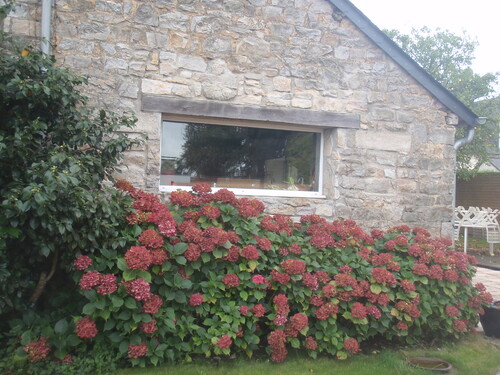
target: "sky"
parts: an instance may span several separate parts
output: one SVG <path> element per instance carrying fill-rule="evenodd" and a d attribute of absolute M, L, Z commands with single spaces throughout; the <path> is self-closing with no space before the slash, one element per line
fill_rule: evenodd
<path fill-rule="evenodd" d="M 500 71 L 500 0 L 476 0 L 472 1 L 458 0 L 420 0 L 416 1 L 406 0 L 350 0 L 359 9 L 377 26 L 381 29 L 395 29 L 408 34 L 412 28 L 419 28 L 426 26 L 432 29 L 440 28 L 461 35 L 464 30 L 469 36 L 478 41 L 479 45 L 475 51 L 475 59 L 472 65 L 473 71 L 481 75 Z"/>

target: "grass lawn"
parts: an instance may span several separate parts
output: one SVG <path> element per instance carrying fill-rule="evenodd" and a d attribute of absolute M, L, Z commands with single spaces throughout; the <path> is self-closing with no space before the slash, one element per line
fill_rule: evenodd
<path fill-rule="evenodd" d="M 268 374 L 277 375 L 322 374 L 375 375 L 393 375 L 431 374 L 432 372 L 413 368 L 406 364 L 405 359 L 412 357 L 423 356 L 439 358 L 452 363 L 453 369 L 449 374 L 476 375 L 496 375 L 500 370 L 500 340 L 487 338 L 481 334 L 466 337 L 457 342 L 438 347 L 426 348 L 417 347 L 396 349 L 387 349 L 357 355 L 344 361 L 322 357 L 315 360 L 300 354 L 290 351 L 285 363 L 279 364 L 271 363 L 267 359 L 257 360 L 246 360 L 242 359 L 221 361 L 218 365 L 210 361 L 199 360 L 191 364 L 144 369 L 128 369 L 115 372 L 113 375 L 162 375 L 166 374 L 179 375 L 264 375 Z"/>

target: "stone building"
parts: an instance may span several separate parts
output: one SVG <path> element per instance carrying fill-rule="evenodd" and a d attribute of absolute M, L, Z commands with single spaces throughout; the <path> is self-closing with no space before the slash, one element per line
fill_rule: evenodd
<path fill-rule="evenodd" d="M 347 0 L 53 0 L 19 0 L 17 7 L 4 22 L 3 29 L 10 33 L 39 38 L 42 28 L 50 39 L 51 52 L 59 63 L 89 77 L 86 93 L 98 105 L 115 111 L 132 110 L 139 119 L 136 131 L 149 136 L 143 146 L 127 153 L 122 174 L 137 186 L 155 192 L 168 192 L 203 180 L 213 186 L 233 188 L 238 195 L 258 196 L 266 205 L 269 213 L 292 215 L 318 214 L 329 219 L 340 218 L 355 220 L 366 229 L 405 224 L 427 228 L 437 235 L 448 236 L 451 230 L 455 154 L 454 137 L 456 126 L 473 127 L 477 120 L 475 115 L 417 65 Z"/>

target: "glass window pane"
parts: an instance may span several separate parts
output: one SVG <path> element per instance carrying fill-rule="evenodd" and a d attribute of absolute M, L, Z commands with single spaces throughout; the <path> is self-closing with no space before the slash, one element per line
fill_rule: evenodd
<path fill-rule="evenodd" d="M 205 182 L 214 187 L 284 190 L 318 191 L 319 154 L 321 137 L 320 133 L 235 126 L 227 126 L 202 123 L 186 123 L 165 121 L 162 126 L 161 173 L 161 185 L 173 185 L 190 186 L 199 182 Z"/>

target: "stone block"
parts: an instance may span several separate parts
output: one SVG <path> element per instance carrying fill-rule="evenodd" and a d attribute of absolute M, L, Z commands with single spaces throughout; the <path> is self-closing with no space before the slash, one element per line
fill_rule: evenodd
<path fill-rule="evenodd" d="M 105 58 L 105 62 L 104 67 L 105 70 L 127 70 L 128 66 L 128 62 L 126 60 L 122 59 L 115 58 L 109 57 L 111 58 Z"/>
<path fill-rule="evenodd" d="M 432 128 L 429 133 L 429 140 L 434 143 L 439 144 L 443 144 L 452 145 L 454 142 L 454 130 L 450 128 L 451 129 L 441 128 Z"/>
<path fill-rule="evenodd" d="M 141 4 L 137 7 L 135 15 L 134 21 L 138 23 L 143 24 L 154 26 L 158 26 L 158 16 L 156 7 L 150 4 Z"/>
<path fill-rule="evenodd" d="M 81 38 L 86 39 L 106 41 L 110 35 L 111 31 L 109 27 L 105 25 L 93 22 L 82 22 L 79 28 L 79 33 Z"/>
<path fill-rule="evenodd" d="M 118 14 L 123 14 L 123 5 L 121 2 L 117 2 L 104 0 L 97 0 L 96 3 L 96 10 L 113 13 Z"/>
<path fill-rule="evenodd" d="M 150 79 L 142 79 L 141 86 L 141 90 L 143 94 L 169 95 L 172 94 L 172 84 L 166 82 Z"/>
<path fill-rule="evenodd" d="M 331 217 L 333 214 L 333 206 L 330 204 L 322 204 L 315 207 L 315 214 L 324 217 Z"/>
<path fill-rule="evenodd" d="M 360 130 L 355 132 L 355 143 L 357 148 L 372 150 L 378 150 L 393 151 L 407 153 L 411 150 L 411 135 L 406 133 L 397 133 L 382 131 L 368 131 Z"/>
<path fill-rule="evenodd" d="M 272 79 L 273 85 L 274 90 L 279 91 L 286 92 L 290 92 L 291 90 L 291 86 L 292 80 L 290 79 L 291 78 L 278 76 L 279 77 L 275 77 Z"/>
<path fill-rule="evenodd" d="M 217 56 L 230 54 L 232 51 L 232 43 L 230 38 L 216 35 L 208 38 L 204 40 L 203 45 L 203 49 L 207 52 L 211 53 Z"/>
<path fill-rule="evenodd" d="M 227 101 L 233 98 L 237 95 L 237 89 L 223 86 L 217 83 L 207 82 L 202 85 L 202 94 L 208 99 Z"/>
<path fill-rule="evenodd" d="M 188 16 L 183 13 L 179 12 L 167 12 L 169 13 L 159 15 L 159 27 L 169 29 L 181 31 L 186 32 L 190 26 L 190 20 Z"/>
<path fill-rule="evenodd" d="M 138 90 L 139 92 L 138 84 L 134 82 L 135 83 L 133 83 L 125 81 L 120 84 L 120 85 L 118 89 L 118 92 L 120 96 L 125 97 L 132 98 L 134 99 L 138 97 Z"/>
<path fill-rule="evenodd" d="M 201 72 L 205 72 L 207 68 L 207 64 L 203 58 L 191 55 L 185 55 L 181 54 L 179 55 L 178 56 L 177 62 L 179 66 L 179 67 L 190 70 Z"/>
<path fill-rule="evenodd" d="M 344 46 L 339 46 L 334 49 L 334 52 L 335 58 L 343 60 L 349 59 L 350 53 L 349 48 Z"/>
<path fill-rule="evenodd" d="M 307 109 L 312 107 L 312 101 L 311 99 L 297 98 L 293 98 L 291 102 L 292 107 Z"/>

